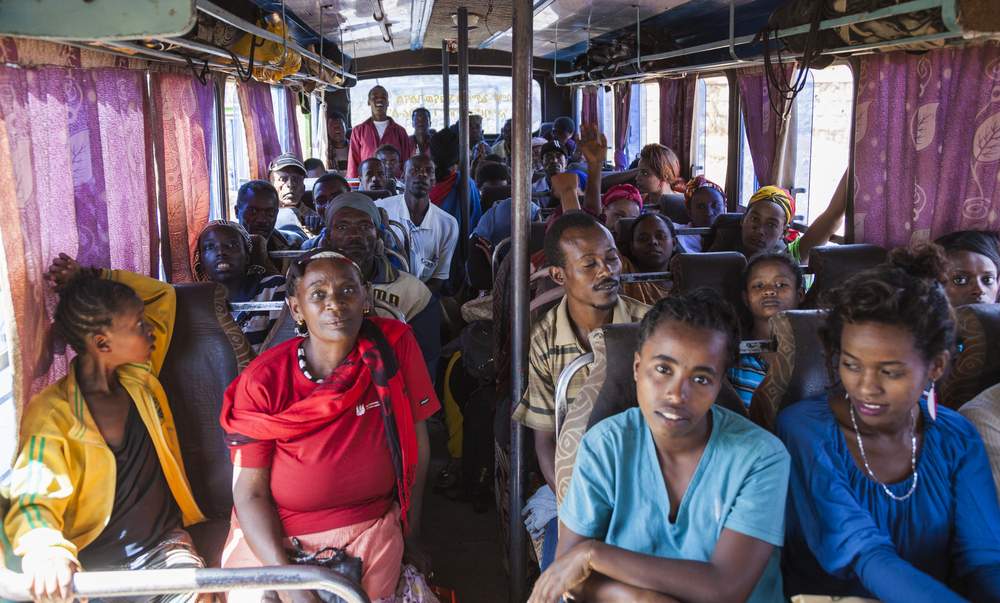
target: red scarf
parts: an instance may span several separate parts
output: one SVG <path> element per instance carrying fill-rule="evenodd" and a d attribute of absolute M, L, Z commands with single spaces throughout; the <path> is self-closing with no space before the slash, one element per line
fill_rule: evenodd
<path fill-rule="evenodd" d="M 431 202 L 440 207 L 446 198 L 450 193 L 457 182 L 457 172 L 454 172 L 446 179 L 437 183 L 430 191 L 429 195 Z"/>
<path fill-rule="evenodd" d="M 396 358 L 383 332 L 393 335 L 406 326 L 395 321 L 374 318 L 365 320 L 354 348 L 337 369 L 322 383 L 317 384 L 307 397 L 294 403 L 279 413 L 273 414 L 246 408 L 235 408 L 235 382 L 228 390 L 223 405 L 220 421 L 230 445 L 246 444 L 253 441 L 290 439 L 316 430 L 347 413 L 351 418 L 369 386 L 374 385 L 386 427 L 387 439 L 394 465 L 397 469 L 397 487 L 404 532 L 408 531 L 408 513 L 416 472 L 418 449 L 412 411 Z"/>

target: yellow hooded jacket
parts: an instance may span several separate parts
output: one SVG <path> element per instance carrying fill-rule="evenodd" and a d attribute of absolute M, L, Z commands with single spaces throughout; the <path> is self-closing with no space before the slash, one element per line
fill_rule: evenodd
<path fill-rule="evenodd" d="M 80 390 L 73 362 L 67 375 L 32 398 L 22 419 L 19 449 L 10 480 L 10 506 L 4 521 L 4 529 L 18 557 L 49 546 L 75 560 L 78 552 L 96 539 L 109 522 L 115 496 L 116 464 L 114 455 L 99 431 Z M 125 271 L 103 270 L 101 276 L 130 286 L 145 304 L 144 314 L 154 333 L 155 347 L 149 362 L 141 364 L 127 364 L 118 369 L 119 380 L 133 400 L 152 440 L 168 485 L 178 505 L 185 526 L 204 521 L 186 477 L 174 423 L 164 390 L 157 378 L 171 340 L 176 308 L 175 292 L 170 284 Z"/>

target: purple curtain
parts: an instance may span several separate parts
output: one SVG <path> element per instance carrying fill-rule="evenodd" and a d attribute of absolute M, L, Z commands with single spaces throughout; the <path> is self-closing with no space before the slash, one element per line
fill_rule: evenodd
<path fill-rule="evenodd" d="M 770 96 L 770 85 L 767 77 L 762 68 L 739 69 L 737 78 L 742 100 L 742 113 L 756 177 L 761 186 L 771 184 L 773 179 L 772 171 L 776 160 L 781 129 L 781 117 L 775 114 L 771 107 Z M 784 71 L 786 79 L 791 76 L 792 66 L 787 66 Z"/>
<path fill-rule="evenodd" d="M 632 84 L 628 83 L 615 84 L 614 90 L 616 110 L 614 127 L 615 169 L 620 171 L 625 169 L 628 164 L 626 151 L 629 129 L 630 111 Z"/>
<path fill-rule="evenodd" d="M 238 92 L 249 157 L 251 179 L 269 179 L 268 168 L 270 161 L 282 153 L 277 132 L 269 84 L 252 81 L 238 84 Z"/>
<path fill-rule="evenodd" d="M 600 125 L 598 106 L 598 88 L 593 86 L 586 86 L 582 90 L 581 124 L 593 124 Z"/>
<path fill-rule="evenodd" d="M 933 239 L 952 231 L 964 229 L 996 229 L 1000 224 L 1000 182 L 1000 44 L 992 42 L 976 46 L 936 50 L 918 56 L 899 52 L 863 57 L 858 77 L 859 89 L 855 112 L 855 239 L 888 247 Z"/>
<path fill-rule="evenodd" d="M 696 84 L 696 77 L 688 77 L 680 79 L 659 79 L 660 143 L 672 149 L 678 157 L 681 169 L 681 175 L 686 179 L 690 177 L 691 159 L 690 155 Z"/>
<path fill-rule="evenodd" d="M 156 274 L 154 180 L 146 152 L 151 147 L 146 110 L 146 79 L 143 71 L 108 68 L 15 68 L 0 66 L 0 217 L 17 341 L 13 346 L 16 398 L 19 409 L 34 394 L 66 373 L 67 356 L 52 342 L 50 324 L 57 297 L 42 279 L 50 260 L 61 251 L 75 257 L 84 265 L 124 269 L 145 274 Z"/>
<path fill-rule="evenodd" d="M 304 160 L 305 158 L 302 151 L 297 118 L 298 97 L 298 93 L 288 88 L 284 88 L 286 125 L 289 143 L 289 148 L 284 151 L 289 152 Z"/>

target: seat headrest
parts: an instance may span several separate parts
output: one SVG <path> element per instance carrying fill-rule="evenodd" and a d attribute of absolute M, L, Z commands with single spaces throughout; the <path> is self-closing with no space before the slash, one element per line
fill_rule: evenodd
<path fill-rule="evenodd" d="M 466 272 L 469 283 L 473 289 L 485 291 L 489 291 L 493 289 L 493 277 L 492 256 L 485 253 L 474 245 L 470 243 L 469 256 L 466 262 Z"/>
<path fill-rule="evenodd" d="M 295 322 L 286 304 L 282 311 L 274 326 L 263 343 L 260 348 L 261 353 L 290 339 L 295 336 Z"/>
<path fill-rule="evenodd" d="M 543 249 L 546 229 L 546 222 L 532 222 L 530 225 L 530 229 L 528 247 L 529 256 L 534 254 Z"/>
<path fill-rule="evenodd" d="M 673 291 L 677 293 L 689 292 L 704 287 L 718 292 L 738 312 L 742 306 L 742 274 L 747 264 L 745 256 L 737 252 L 707 252 L 690 254 L 684 253 L 676 255 L 671 262 L 671 269 L 673 281 Z"/>
<path fill-rule="evenodd" d="M 660 196 L 659 205 L 660 212 L 676 224 L 688 224 L 691 220 L 686 205 L 684 195 L 679 193 L 668 193 Z"/>
<path fill-rule="evenodd" d="M 214 282 L 176 285 L 177 308 L 174 330 L 159 378 L 166 393 L 174 419 L 187 476 L 197 502 L 205 515 L 213 519 L 228 519 L 232 510 L 232 467 L 219 420 L 225 390 L 252 358 L 250 345 L 229 314 L 226 289 Z"/>
<path fill-rule="evenodd" d="M 972 399 L 982 391 L 995 384 L 1000 382 L 1000 346 L 995 342 L 1000 341 L 1000 303 L 984 303 L 961 306 L 955 309 L 957 324 L 957 336 L 961 349 L 955 358 L 951 369 L 942 382 L 940 390 L 942 403 L 956 409 Z"/>
<path fill-rule="evenodd" d="M 823 345 L 819 333 L 826 314 L 819 310 L 788 310 L 773 316 L 770 320 L 772 338 L 776 344 L 776 352 L 772 355 L 765 377 L 754 393 L 750 409 L 750 418 L 759 425 L 773 431 L 775 418 L 782 409 L 795 402 L 822 394 L 829 387 L 829 372 Z"/>
<path fill-rule="evenodd" d="M 849 244 L 845 245 L 826 245 L 813 249 L 809 256 L 809 270 L 816 276 L 804 300 L 803 307 L 816 308 L 823 293 L 842 283 L 851 276 L 866 269 L 879 265 L 885 261 L 887 252 L 884 248 L 869 244 Z"/>
<path fill-rule="evenodd" d="M 712 225 L 711 229 L 704 242 L 703 249 L 737 249 L 739 246 L 743 213 L 734 212 L 728 213 L 720 214 Z"/>

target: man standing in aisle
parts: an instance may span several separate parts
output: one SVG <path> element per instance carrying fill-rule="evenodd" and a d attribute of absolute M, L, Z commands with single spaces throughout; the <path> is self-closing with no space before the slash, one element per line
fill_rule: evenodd
<path fill-rule="evenodd" d="M 368 104 L 371 110 L 371 117 L 354 127 L 351 134 L 347 173 L 348 178 L 359 178 L 359 169 L 362 162 L 369 157 L 374 157 L 378 148 L 384 144 L 390 144 L 399 149 L 401 157 L 410 157 L 413 153 L 412 142 L 405 128 L 395 123 L 387 114 L 389 103 L 388 92 L 381 86 L 375 86 L 368 94 Z"/>

